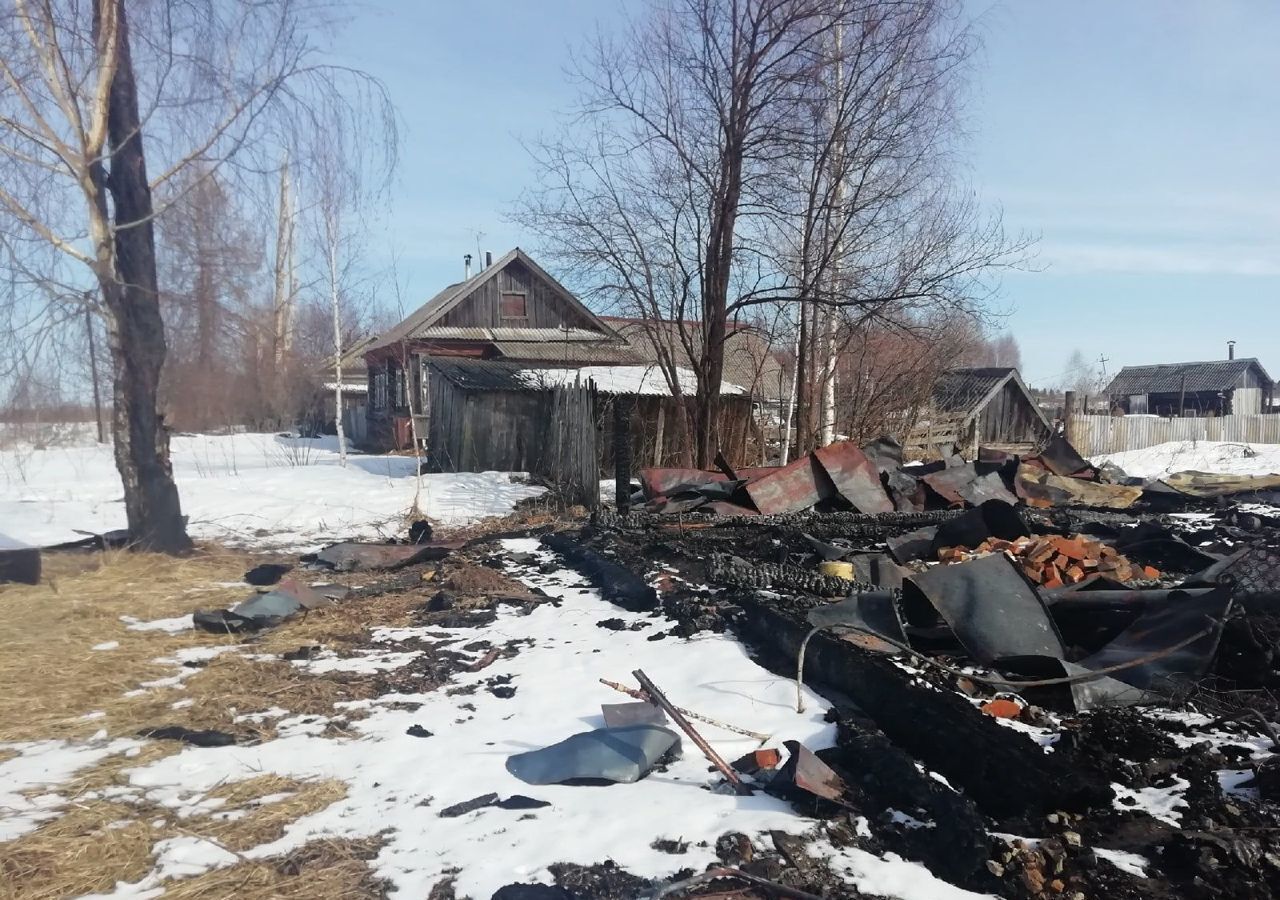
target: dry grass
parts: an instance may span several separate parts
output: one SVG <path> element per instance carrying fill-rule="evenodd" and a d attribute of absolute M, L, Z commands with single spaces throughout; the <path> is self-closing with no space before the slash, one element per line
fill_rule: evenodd
<path fill-rule="evenodd" d="M 236 582 L 259 558 L 209 548 L 188 560 L 126 553 L 47 555 L 44 584 L 0 587 L 6 622 L 0 642 L 0 740 L 83 739 L 104 728 L 111 737 L 133 736 L 140 728 L 171 724 L 230 731 L 267 740 L 274 735 L 273 724 L 234 723 L 235 716 L 279 706 L 295 714 L 332 715 L 335 702 L 369 697 L 377 690 L 369 677 L 314 677 L 281 660 L 253 660 L 234 652 L 216 657 L 184 681 L 184 689 L 158 688 L 134 697 L 122 696 L 145 681 L 173 675 L 174 665 L 154 661 L 186 647 L 245 644 L 253 654 L 275 655 L 302 645 L 321 644 L 338 649 L 366 644 L 370 625 L 406 625 L 426 592 L 422 588 L 340 603 L 259 635 L 215 635 L 199 632 L 130 631 L 118 617 L 129 615 L 145 621 L 231 605 L 248 595 L 250 588 L 217 586 L 215 582 Z M 53 789 L 70 800 L 62 815 L 16 840 L 0 845 L 0 900 L 43 900 L 111 890 L 116 881 L 136 881 L 152 870 L 155 843 L 182 834 L 207 837 L 235 854 L 279 838 L 289 824 L 342 798 L 347 788 L 341 781 L 299 781 L 266 775 L 222 786 L 209 794 L 227 801 L 218 811 L 245 810 L 243 817 L 203 816 L 179 819 L 173 812 L 141 800 L 98 799 L 93 792 L 128 784 L 128 771 L 183 749 L 178 742 L 147 742 L 138 756 L 111 756 Z M 378 897 L 384 890 L 367 867 L 380 842 L 316 840 L 284 859 L 253 860 L 166 885 L 166 897 Z M 287 792 L 290 796 L 265 804 L 254 803 L 261 796 Z M 118 640 L 116 650 L 92 651 L 92 645 Z M 190 706 L 172 709 L 176 700 L 194 700 Z M 0 747 L 0 762 L 17 754 Z M 83 719 L 88 711 L 103 711 L 104 717 Z M 358 582 L 369 585 L 375 579 L 361 574 Z"/>
<path fill-rule="evenodd" d="M 159 695 L 178 700 L 177 692 L 161 691 L 137 699 L 121 697 L 144 681 L 173 674 L 173 666 L 152 661 L 187 646 L 235 643 L 235 639 L 191 632 L 130 631 L 118 617 L 129 614 L 144 621 L 181 615 L 200 607 L 221 607 L 244 597 L 247 589 L 214 587 L 212 583 L 238 581 L 246 568 L 247 557 L 224 552 L 206 553 L 181 560 L 144 554 L 115 552 L 100 554 L 47 554 L 45 582 L 36 586 L 6 586 L 0 589 L 0 608 L 4 609 L 5 625 L 0 652 L 0 681 L 6 688 L 0 695 L 0 740 L 87 737 L 102 727 L 119 734 L 125 724 L 138 720 L 136 699 L 154 703 Z M 118 640 L 116 650 L 92 651 L 93 645 Z M 105 710 L 106 719 L 84 720 L 84 713 Z"/>
<path fill-rule="evenodd" d="M 136 882 L 152 870 L 154 844 L 168 837 L 194 836 L 210 840 L 235 855 L 280 838 L 288 825 L 345 797 L 346 785 L 332 780 L 304 781 L 268 775 L 224 786 L 208 794 L 226 801 L 215 814 L 181 819 L 161 807 L 144 803 L 97 800 L 75 803 L 64 815 L 32 833 L 0 847 L 0 900 L 46 900 L 111 890 L 117 881 Z M 168 888 L 165 895 L 200 896 L 189 892 L 197 882 L 211 890 L 214 884 L 239 881 L 260 885 L 263 893 L 234 896 L 273 896 L 283 883 L 299 877 L 280 870 L 282 859 L 263 862 L 250 861 Z M 313 846 L 328 848 L 344 874 L 344 887 L 370 883 L 362 857 L 341 850 L 346 842 L 324 841 Z M 277 794 L 289 795 L 264 804 L 255 801 Z M 101 784 L 111 780 L 99 771 L 93 780 Z M 226 812 L 244 812 L 241 818 L 226 818 Z M 115 783 L 122 783 L 117 765 Z M 328 896 L 358 896 L 351 892 Z M 359 873 L 351 863 L 360 861 Z M 207 897 L 233 894 L 203 894 Z"/>

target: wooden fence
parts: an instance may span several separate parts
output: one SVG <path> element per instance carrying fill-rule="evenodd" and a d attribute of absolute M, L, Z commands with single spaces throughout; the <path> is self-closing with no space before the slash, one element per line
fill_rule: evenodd
<path fill-rule="evenodd" d="M 560 486 L 564 498 L 571 503 L 577 503 L 593 510 L 599 506 L 600 459 L 598 445 L 599 434 L 596 418 L 597 393 L 593 382 L 554 388 L 550 393 L 550 414 L 545 433 L 547 442 L 543 453 L 537 454 L 533 472 Z"/>
<path fill-rule="evenodd" d="M 1264 414 L 1198 418 L 1161 418 L 1153 416 L 1130 416 L 1074 415 L 1071 420 L 1071 439 L 1078 452 L 1087 457 L 1102 454 L 1136 450 L 1168 442 L 1217 441 L 1248 443 L 1280 443 L 1280 414 Z"/>

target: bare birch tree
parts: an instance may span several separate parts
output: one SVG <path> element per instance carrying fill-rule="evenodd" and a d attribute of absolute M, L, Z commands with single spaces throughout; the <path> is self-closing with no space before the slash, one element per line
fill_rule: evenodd
<path fill-rule="evenodd" d="M 105 322 L 112 363 L 115 461 L 123 482 L 128 526 L 136 546 L 178 553 L 190 546 L 169 459 L 168 440 L 158 402 L 160 375 L 166 352 L 154 239 L 155 195 L 197 163 L 209 174 L 237 168 L 248 173 L 268 169 L 254 156 L 268 146 L 277 159 L 280 145 L 295 140 L 316 100 L 339 92 L 344 82 L 367 88 L 370 80 L 354 71 L 324 64 L 314 30 L 325 26 L 323 6 L 295 0 L 198 0 L 184 4 L 155 0 L 15 0 L 0 16 L 0 234 L 5 260 L 45 282 L 75 285 L 75 298 L 90 279 L 98 291 L 92 306 Z M 53 248 L 58 258 L 38 272 L 47 260 L 41 248 Z M 37 294 L 23 302 L 37 306 L 49 302 Z"/>

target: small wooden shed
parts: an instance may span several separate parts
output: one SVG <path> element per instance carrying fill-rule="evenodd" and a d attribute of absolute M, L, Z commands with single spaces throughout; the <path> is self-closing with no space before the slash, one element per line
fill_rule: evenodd
<path fill-rule="evenodd" d="M 942 374 L 935 385 L 932 395 L 932 412 L 949 420 L 953 425 L 952 433 L 963 455 L 974 458 L 979 446 L 1014 451 L 1028 451 L 1047 440 L 1053 431 L 1051 423 L 1035 401 L 1016 369 L 1011 367 L 983 367 L 951 370 Z"/>

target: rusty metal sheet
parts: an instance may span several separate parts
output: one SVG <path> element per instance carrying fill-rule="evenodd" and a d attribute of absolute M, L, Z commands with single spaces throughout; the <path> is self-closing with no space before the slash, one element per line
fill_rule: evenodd
<path fill-rule="evenodd" d="M 653 468 L 640 469 L 639 477 L 642 489 L 647 498 L 669 495 L 676 488 L 682 486 L 714 483 L 728 480 L 724 474 L 716 471 L 682 468 Z"/>
<path fill-rule="evenodd" d="M 1003 554 L 994 554 L 957 564 L 937 566 L 907 579 L 929 602 L 949 625 L 959 641 L 980 663 L 989 664 L 1001 659 L 1029 656 L 1064 657 L 1061 639 L 1042 600 Z"/>
<path fill-rule="evenodd" d="M 811 507 L 820 500 L 836 495 L 836 489 L 822 467 L 810 454 L 796 460 L 772 473 L 747 484 L 746 491 L 760 513 L 771 515 L 802 511 Z"/>
<path fill-rule="evenodd" d="M 809 793 L 833 801 L 840 801 L 847 789 L 839 775 L 803 745 L 794 740 L 783 741 L 783 745 L 789 752 L 789 757 L 779 770 L 774 780 L 775 785 L 779 779 Z"/>
<path fill-rule="evenodd" d="M 886 513 L 894 510 L 893 504 L 883 488 L 877 468 L 860 449 L 851 442 L 834 442 L 817 450 L 813 454 L 841 495 L 852 504 L 857 511 L 866 514 Z"/>
<path fill-rule="evenodd" d="M 956 506 L 962 506 L 967 502 L 959 490 L 973 481 L 977 476 L 974 466 L 970 463 L 945 468 L 939 471 L 923 475 L 921 479 L 936 493 L 949 503 Z"/>
<path fill-rule="evenodd" d="M 1028 505 L 1044 507 L 1049 506 L 1075 505 L 1119 509 L 1127 509 L 1143 495 L 1143 488 L 1090 482 L 1080 479 L 1055 475 L 1044 469 L 1034 468 L 1024 464 L 1019 466 L 1015 481 L 1015 489 L 1018 496 L 1027 501 Z"/>

